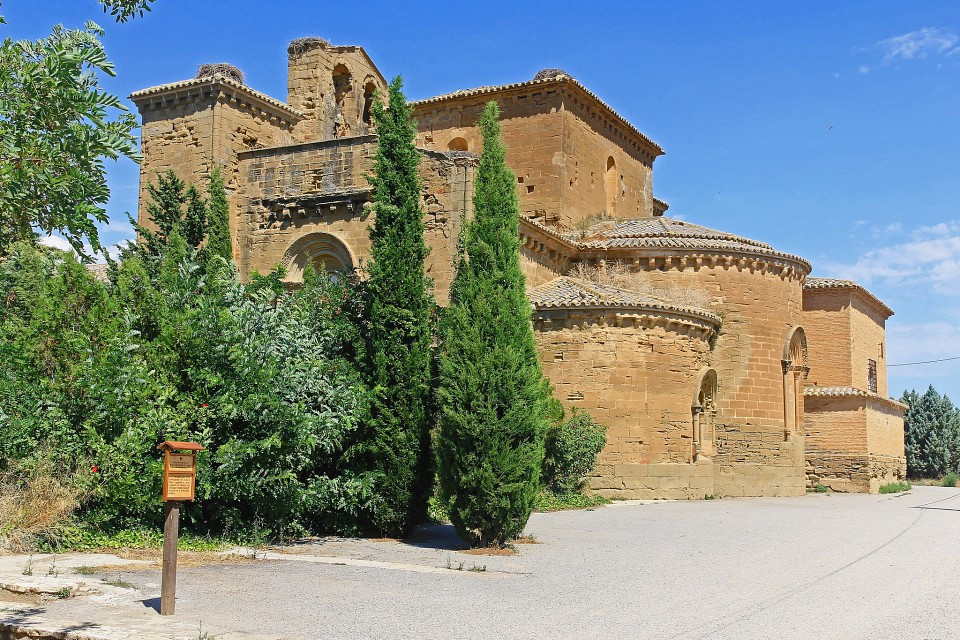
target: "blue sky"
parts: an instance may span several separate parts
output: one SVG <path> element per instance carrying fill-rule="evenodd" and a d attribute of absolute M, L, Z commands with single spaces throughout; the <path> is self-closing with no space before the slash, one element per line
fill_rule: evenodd
<path fill-rule="evenodd" d="M 812 260 L 815 275 L 856 278 L 897 311 L 887 324 L 890 364 L 960 356 L 960 4 L 954 0 L 808 0 L 801 2 L 702 0 L 651 0 L 628 2 L 344 2 L 157 0 L 153 12 L 127 25 L 111 24 L 93 0 L 6 0 L 1 10 L 9 22 L 0 33 L 15 38 L 41 38 L 57 22 L 73 28 L 92 18 L 107 29 L 106 46 L 119 74 L 106 85 L 124 98 L 135 89 L 192 77 L 200 63 L 228 61 L 245 70 L 250 86 L 284 100 L 287 42 L 300 36 L 319 35 L 337 44 L 363 44 L 387 77 L 403 74 L 409 98 L 416 99 L 461 88 L 526 80 L 542 67 L 563 67 L 667 150 L 655 164 L 655 195 L 671 203 L 670 215 L 762 240 Z M 137 167 L 125 161 L 110 168 L 111 220 L 102 239 L 113 244 L 132 235 L 123 212 L 136 210 Z M 960 402 L 960 360 L 946 363 L 890 368 L 890 394 L 931 383 Z"/>

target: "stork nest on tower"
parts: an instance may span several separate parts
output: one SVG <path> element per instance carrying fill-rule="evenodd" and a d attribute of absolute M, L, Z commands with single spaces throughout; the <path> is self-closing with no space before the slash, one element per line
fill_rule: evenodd
<path fill-rule="evenodd" d="M 210 78 L 217 75 L 228 78 L 244 85 L 244 73 L 237 67 L 228 63 L 201 64 L 195 77 L 199 79 L 202 78 Z"/>

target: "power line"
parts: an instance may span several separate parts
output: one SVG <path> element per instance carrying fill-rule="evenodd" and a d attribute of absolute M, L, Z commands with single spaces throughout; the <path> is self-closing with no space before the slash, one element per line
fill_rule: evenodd
<path fill-rule="evenodd" d="M 960 355 L 955 357 L 951 357 L 940 359 L 925 361 L 902 363 L 892 364 L 888 364 L 887 367 L 891 367 L 906 366 L 924 364 L 943 362 L 947 361 L 960 360 Z"/>

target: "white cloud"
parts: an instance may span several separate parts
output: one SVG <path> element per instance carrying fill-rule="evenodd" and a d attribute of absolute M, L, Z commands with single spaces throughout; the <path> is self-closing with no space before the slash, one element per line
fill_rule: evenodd
<path fill-rule="evenodd" d="M 825 261 L 816 265 L 830 276 L 853 279 L 867 286 L 878 283 L 895 286 L 905 286 L 942 295 L 960 296 L 960 223 L 952 221 L 930 226 L 922 226 L 907 234 L 903 234 L 902 227 L 895 224 L 882 228 L 881 233 L 906 235 L 905 241 L 865 252 L 853 263 Z"/>
<path fill-rule="evenodd" d="M 91 245 L 84 243 L 83 248 L 84 252 L 92 257 L 95 263 L 106 263 L 106 257 L 102 254 L 105 252 L 115 259 L 119 257 L 121 247 L 120 243 L 109 245 L 102 245 L 101 253 L 93 255 Z M 65 238 L 55 235 L 51 235 L 41 239 L 40 244 L 76 254 L 73 248 Z"/>
<path fill-rule="evenodd" d="M 64 238 L 52 235 L 43 238 L 40 240 L 40 244 L 59 249 L 64 251 L 73 252 L 73 249 L 69 242 Z"/>
<path fill-rule="evenodd" d="M 960 36 L 950 31 L 933 27 L 925 27 L 915 31 L 882 40 L 874 45 L 886 51 L 883 60 L 885 65 L 897 59 L 909 60 L 924 59 L 931 55 L 951 55 L 960 50 Z"/>
<path fill-rule="evenodd" d="M 862 74 L 866 74 L 870 72 L 870 67 L 865 65 L 862 65 L 858 67 L 858 72 Z"/>

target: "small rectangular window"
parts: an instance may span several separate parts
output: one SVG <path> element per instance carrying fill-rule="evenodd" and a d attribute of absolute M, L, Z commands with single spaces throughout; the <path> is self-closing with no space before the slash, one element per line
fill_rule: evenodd
<path fill-rule="evenodd" d="M 868 359 L 868 389 L 870 392 L 877 393 L 878 389 L 877 372 L 877 362 L 872 359 Z"/>

